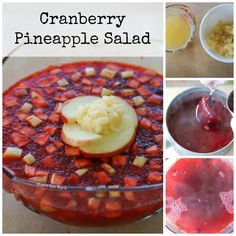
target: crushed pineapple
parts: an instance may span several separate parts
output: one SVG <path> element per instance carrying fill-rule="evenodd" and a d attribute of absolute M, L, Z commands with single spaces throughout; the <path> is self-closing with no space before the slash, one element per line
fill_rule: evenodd
<path fill-rule="evenodd" d="M 234 54 L 233 53 L 234 49 L 233 47 L 234 41 L 233 22 L 227 22 L 219 21 L 213 29 L 206 39 L 206 41 L 209 47 L 218 54 L 225 57 L 233 58 Z"/>
<path fill-rule="evenodd" d="M 123 113 L 122 106 L 116 102 L 116 101 L 113 96 L 103 96 L 102 98 L 95 101 L 89 104 L 84 105 L 79 107 L 77 113 L 77 123 L 83 128 L 89 131 L 102 135 L 110 133 L 110 132 L 119 131 L 120 129 L 121 122 L 123 117 Z"/>

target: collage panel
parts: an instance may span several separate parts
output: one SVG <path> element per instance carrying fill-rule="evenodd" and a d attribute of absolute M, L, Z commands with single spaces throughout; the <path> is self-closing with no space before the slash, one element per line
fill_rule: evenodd
<path fill-rule="evenodd" d="M 204 2 L 198 3 L 196 2 L 170 3 L 166 3 L 166 78 L 173 78 L 232 78 L 234 73 L 233 54 L 234 49 L 233 44 L 233 31 L 234 3 L 216 2 Z"/>
<path fill-rule="evenodd" d="M 169 234 L 172 233 L 181 233 L 210 234 L 233 233 L 234 207 L 233 208 L 234 184 L 234 158 L 220 158 L 200 157 L 192 158 L 184 157 L 182 158 L 170 158 L 166 159 L 165 164 L 166 171 L 165 176 L 166 182 L 166 201 L 165 210 L 166 216 L 165 225 L 165 232 Z"/>

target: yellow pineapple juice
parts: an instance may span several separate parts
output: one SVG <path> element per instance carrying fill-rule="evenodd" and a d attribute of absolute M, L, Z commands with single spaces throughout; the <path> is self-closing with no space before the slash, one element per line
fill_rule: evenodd
<path fill-rule="evenodd" d="M 174 50 L 183 48 L 189 39 L 191 32 L 191 28 L 187 21 L 182 17 L 180 16 L 175 16 L 171 15 L 166 17 L 166 49 L 169 50 Z"/>

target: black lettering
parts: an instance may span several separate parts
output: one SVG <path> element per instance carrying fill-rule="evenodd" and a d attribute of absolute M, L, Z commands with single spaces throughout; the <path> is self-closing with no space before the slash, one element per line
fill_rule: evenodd
<path fill-rule="evenodd" d="M 117 16 L 117 18 L 119 21 L 120 22 L 115 25 L 117 26 L 115 27 L 120 28 L 124 20 L 124 18 L 127 16 Z"/>
<path fill-rule="evenodd" d="M 112 33 L 113 32 L 109 32 L 105 33 L 104 43 L 107 44 L 111 44 L 113 42 Z"/>
<path fill-rule="evenodd" d="M 19 44 L 19 40 L 23 38 L 23 33 L 19 32 L 15 32 L 15 37 L 16 35 L 15 40 L 16 38 L 15 44 Z"/>
<path fill-rule="evenodd" d="M 97 24 L 103 24 L 103 23 L 102 19 L 106 19 L 106 16 L 102 15 L 104 16 L 97 16 L 98 20 Z"/>
<path fill-rule="evenodd" d="M 149 32 L 145 32 L 144 36 L 141 38 L 142 43 L 145 44 L 151 44 L 150 39 L 150 33 Z"/>
<path fill-rule="evenodd" d="M 86 24 L 87 22 L 87 17 L 81 14 L 81 12 L 78 12 L 80 20 L 79 19 L 80 24 Z"/>
<path fill-rule="evenodd" d="M 42 12 L 40 15 L 40 21 L 43 25 L 44 24 L 48 23 L 48 12 Z M 45 19 L 44 20 L 44 18 L 45 18 Z"/>
<path fill-rule="evenodd" d="M 117 17 L 115 16 L 107 16 L 108 20 L 107 24 L 113 24 L 112 19 L 115 19 Z"/>
<path fill-rule="evenodd" d="M 93 15 L 92 15 L 88 17 L 88 22 L 91 24 L 96 24 L 96 17 Z"/>
<path fill-rule="evenodd" d="M 59 19 L 59 24 L 67 24 L 67 19 L 65 15 L 61 15 Z"/>

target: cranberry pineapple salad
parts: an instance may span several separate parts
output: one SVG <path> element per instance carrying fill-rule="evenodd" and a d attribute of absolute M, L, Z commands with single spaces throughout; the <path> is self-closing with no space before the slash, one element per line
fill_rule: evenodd
<path fill-rule="evenodd" d="M 162 183 L 162 123 L 163 119 L 162 100 L 162 76 L 154 71 L 137 66 L 111 62 L 82 62 L 55 66 L 51 66 L 44 70 L 31 75 L 15 84 L 3 93 L 3 166 L 17 177 L 37 182 L 58 185 L 85 186 L 125 186 L 129 187 Z"/>

